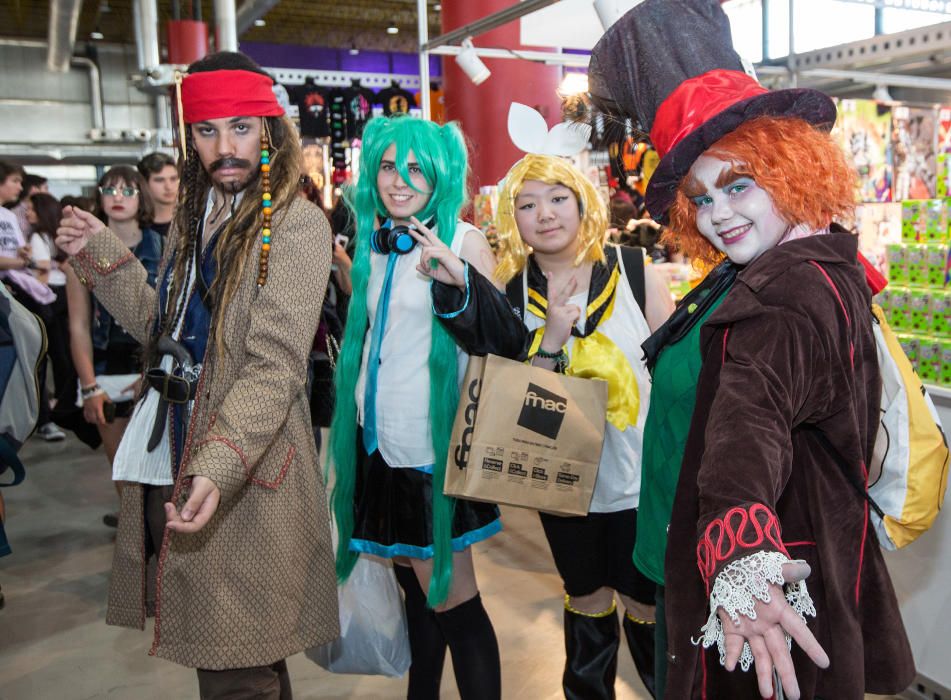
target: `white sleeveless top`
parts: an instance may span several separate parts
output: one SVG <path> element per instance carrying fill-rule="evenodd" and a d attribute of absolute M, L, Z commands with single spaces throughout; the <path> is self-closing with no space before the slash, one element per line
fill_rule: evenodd
<path fill-rule="evenodd" d="M 390 295 L 386 327 L 382 338 L 376 397 L 377 435 L 380 454 L 390 467 L 433 467 L 435 457 L 432 446 L 430 411 L 430 380 L 428 363 L 431 346 L 433 315 L 429 280 L 416 270 L 422 254 L 418 244 L 410 253 L 400 256 L 396 262 Z M 366 371 L 376 314 L 386 270 L 388 256 L 371 252 L 371 269 L 367 292 L 367 311 L 369 323 L 364 340 L 362 362 L 355 392 L 359 425 L 363 426 Z M 450 248 L 459 256 L 465 236 L 471 230 L 483 237 L 480 230 L 467 223 L 459 221 Z M 458 383 L 462 383 L 469 357 L 459 349 L 457 353 Z"/>
<path fill-rule="evenodd" d="M 643 430 L 647 415 L 650 396 L 650 377 L 642 358 L 641 344 L 651 333 L 648 324 L 635 299 L 625 273 L 623 258 L 618 254 L 621 266 L 613 312 L 609 318 L 598 325 L 597 330 L 614 342 L 627 358 L 636 378 L 640 396 L 637 424 L 620 431 L 611 422 L 606 422 L 605 438 L 597 478 L 589 512 L 614 512 L 638 507 L 639 501 L 642 455 Z M 568 302 L 582 308 L 582 314 L 576 325 L 582 331 L 586 319 L 587 291 L 573 296 Z M 525 316 L 525 324 L 531 331 L 545 324 L 544 320 L 529 312 Z M 575 339 L 572 335 L 566 345 L 570 357 Z"/>

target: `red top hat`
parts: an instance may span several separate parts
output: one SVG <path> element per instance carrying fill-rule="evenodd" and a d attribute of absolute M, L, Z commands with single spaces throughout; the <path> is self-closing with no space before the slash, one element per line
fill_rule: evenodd
<path fill-rule="evenodd" d="M 664 224 L 680 183 L 700 155 L 744 122 L 760 116 L 782 116 L 800 118 L 822 128 L 831 129 L 836 117 L 836 105 L 826 94 L 810 89 L 767 90 L 742 69 L 742 62 L 733 50 L 728 19 L 716 0 L 644 0 L 613 25 L 593 49 L 589 71 L 589 97 L 600 110 L 618 119 L 633 118 L 649 135 L 661 159 L 648 184 L 645 199 L 652 218 Z"/>

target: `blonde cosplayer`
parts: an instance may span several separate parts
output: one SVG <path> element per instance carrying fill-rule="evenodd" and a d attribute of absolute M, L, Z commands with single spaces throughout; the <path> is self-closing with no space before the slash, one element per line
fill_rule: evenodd
<path fill-rule="evenodd" d="M 499 242 L 498 256 L 500 260 L 494 276 L 505 284 L 523 270 L 531 250 L 522 240 L 515 219 L 515 201 L 525 181 L 532 180 L 540 181 L 550 185 L 561 184 L 572 190 L 579 202 L 581 224 L 578 236 L 580 246 L 574 264 L 578 266 L 585 262 L 605 262 L 603 244 L 609 221 L 606 206 L 593 184 L 574 166 L 564 158 L 548 155 L 528 154 L 512 166 L 502 183 L 496 220 Z"/>

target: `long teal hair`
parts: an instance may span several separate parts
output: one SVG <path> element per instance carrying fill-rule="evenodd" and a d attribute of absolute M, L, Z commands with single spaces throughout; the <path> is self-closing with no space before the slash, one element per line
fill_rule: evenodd
<path fill-rule="evenodd" d="M 368 327 L 367 290 L 370 273 L 370 239 L 378 223 L 384 221 L 388 215 L 376 186 L 377 175 L 384 151 L 396 144 L 395 165 L 403 180 L 412 186 L 407 164 L 409 153 L 413 153 L 432 194 L 424 210 L 415 215 L 422 221 L 435 218 L 437 235 L 449 246 L 452 242 L 460 210 L 466 201 L 467 151 L 463 136 L 455 123 L 443 125 L 406 116 L 372 118 L 364 130 L 358 183 L 348 191 L 347 200 L 356 220 L 356 247 L 351 274 L 353 290 L 344 337 L 335 375 L 336 401 L 330 436 L 330 451 L 335 480 L 332 495 L 332 505 L 339 536 L 336 563 L 338 581 L 345 581 L 357 561 L 358 553 L 350 550 L 354 521 L 354 504 L 357 428 L 356 386 L 361 367 L 364 341 Z M 435 459 L 433 470 L 433 504 L 434 569 L 428 592 L 428 603 L 434 607 L 447 599 L 452 577 L 451 526 L 455 500 L 443 495 L 448 444 L 459 396 L 458 386 L 456 344 L 436 318 L 432 315 L 432 342 L 429 354 L 431 434 Z"/>

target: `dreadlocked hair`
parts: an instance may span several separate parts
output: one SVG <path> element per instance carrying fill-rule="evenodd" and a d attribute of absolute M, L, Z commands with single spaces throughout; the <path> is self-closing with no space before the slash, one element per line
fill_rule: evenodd
<path fill-rule="evenodd" d="M 254 253 L 261 244 L 260 233 L 263 223 L 260 203 L 262 191 L 260 177 L 256 174 L 243 191 L 243 197 L 232 217 L 219 236 L 214 252 L 218 273 L 210 287 L 211 319 L 210 336 L 219 355 L 227 351 L 224 343 L 220 310 L 226 308 L 233 299 L 243 280 L 249 261 L 258 259 Z M 160 334 L 170 333 L 185 303 L 180 293 L 186 281 L 189 262 L 194 258 L 200 224 L 204 216 L 207 196 L 212 183 L 201 164 L 190 131 L 186 131 L 185 161 L 180 166 L 180 193 L 174 221 L 175 241 L 175 254 L 168 298 L 177 302 L 163 314 Z M 265 128 L 270 137 L 270 175 L 274 228 L 278 229 L 281 216 L 296 198 L 299 176 L 303 160 L 293 125 L 286 116 L 276 117 L 263 117 Z"/>
<path fill-rule="evenodd" d="M 220 310 L 225 309 L 234 298 L 243 280 L 248 264 L 261 244 L 260 232 L 263 224 L 261 179 L 257 170 L 244 190 L 240 204 L 223 230 L 215 247 L 215 257 L 218 273 L 210 287 L 211 337 L 218 355 L 228 352 L 224 342 Z M 182 288 L 186 284 L 189 261 L 194 259 L 196 246 L 201 244 L 198 234 L 203 217 L 211 181 L 200 161 L 190 129 L 185 133 L 184 158 L 179 164 L 180 178 L 179 200 L 174 219 L 174 258 L 172 262 L 172 274 L 167 297 L 172 305 L 163 313 L 158 335 L 171 333 L 187 302 L 182 295 Z M 295 127 L 286 116 L 261 117 L 264 130 L 269 137 L 270 171 L 273 228 L 278 229 L 282 217 L 296 197 L 303 156 Z M 244 70 L 268 75 L 243 53 L 221 52 L 201 59 L 189 66 L 188 73 L 225 69 Z M 155 359 L 151 350 L 147 356 Z"/>

